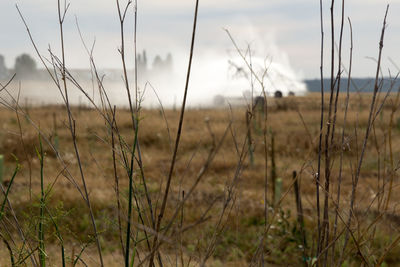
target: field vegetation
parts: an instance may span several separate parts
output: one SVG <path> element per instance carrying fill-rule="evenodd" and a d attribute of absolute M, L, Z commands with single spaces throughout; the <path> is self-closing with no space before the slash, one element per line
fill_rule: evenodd
<path fill-rule="evenodd" d="M 190 86 L 191 63 L 194 53 L 198 5 L 196 0 L 191 46 L 182 106 L 178 110 L 162 108 L 162 98 L 158 109 L 147 110 L 141 107 L 143 89 L 138 84 L 137 72 L 131 78 L 126 67 L 124 24 L 131 0 L 124 6 L 116 0 L 121 29 L 121 45 L 119 49 L 127 98 L 127 109 L 117 108 L 110 102 L 91 50 L 87 49 L 95 86 L 102 98 L 96 103 L 68 70 L 63 38 L 63 27 L 69 6 L 58 1 L 61 53 L 57 56 L 49 49 L 49 59 L 37 54 L 63 99 L 65 105 L 36 107 L 24 106 L 8 92 L 7 83 L 1 85 L 1 91 L 9 96 L 2 100 L 0 143 L 2 158 L 0 158 L 2 200 L 0 204 L 0 257 L 2 265 L 21 266 L 238 266 L 292 265 L 319 266 L 395 266 L 399 261 L 399 212 L 398 177 L 400 144 L 399 89 L 394 87 L 397 76 L 387 78 L 393 86 L 386 92 L 382 92 L 381 61 L 387 14 L 384 18 L 378 49 L 376 76 L 372 94 L 349 93 L 352 59 L 350 55 L 348 69 L 344 69 L 341 58 L 344 8 L 342 12 L 337 51 L 335 44 L 335 27 L 332 0 L 330 88 L 325 88 L 321 82 L 321 94 L 312 94 L 302 97 L 268 98 L 263 83 L 269 69 L 260 75 L 251 68 L 251 48 L 242 51 L 227 30 L 229 37 L 251 73 L 251 85 L 259 84 L 262 88 L 260 105 L 255 105 L 251 98 L 245 106 L 208 109 L 186 108 L 186 96 Z M 70 106 L 69 90 L 79 90 L 91 102 L 90 106 Z M 34 48 L 38 51 L 28 24 L 20 13 Z M 324 28 L 321 27 L 321 56 L 324 52 Z M 340 83 L 343 73 L 348 74 L 347 84 Z M 324 77 L 324 63 L 321 59 L 321 81 Z M 136 22 L 133 48 L 136 55 Z M 133 8 L 136 20 L 137 5 Z"/>
<path fill-rule="evenodd" d="M 211 265 L 240 265 L 252 262 L 265 228 L 265 160 L 262 129 L 258 123 L 263 114 L 257 111 L 251 127 L 252 137 L 251 157 L 247 145 L 246 108 L 226 109 L 191 109 L 187 110 L 165 221 L 171 220 L 184 194 L 188 192 L 207 161 L 211 150 L 218 148 L 218 152 L 209 165 L 194 193 L 186 200 L 173 224 L 171 231 L 163 237 L 162 256 L 168 265 L 177 260 L 197 265 L 207 252 L 211 254 Z M 21 165 L 7 199 L 13 204 L 5 209 L 5 216 L 3 238 L 11 245 L 15 261 L 24 259 L 36 247 L 41 203 L 41 159 L 43 155 L 45 204 L 47 211 L 43 219 L 45 228 L 46 254 L 50 265 L 58 266 L 61 259 L 59 233 L 62 237 L 66 262 L 79 258 L 91 267 L 98 264 L 95 248 L 93 231 L 87 209 L 76 187 L 84 186 L 80 180 L 72 182 L 66 177 L 79 177 L 79 170 L 67 124 L 68 116 L 65 108 L 58 106 L 26 108 L 23 113 L 29 114 L 29 120 L 3 108 L 0 113 L 2 124 L 1 147 L 5 157 L 4 187 L 10 186 L 15 164 Z M 268 186 L 269 229 L 265 243 L 265 264 L 287 265 L 303 262 L 303 253 L 309 257 L 316 244 L 316 226 L 315 173 L 318 161 L 319 111 L 319 95 L 271 99 L 268 110 L 269 122 L 269 156 L 268 160 L 269 178 L 272 170 L 271 140 L 274 136 L 274 175 L 282 180 L 281 203 L 274 205 L 272 182 Z M 393 168 L 398 169 L 400 148 L 400 126 L 396 116 L 391 116 L 396 99 L 390 97 L 376 120 L 371 142 L 367 148 L 354 209 L 353 227 L 356 242 L 364 243 L 360 248 L 369 261 L 376 255 L 384 254 L 395 238 L 393 233 L 400 223 L 400 215 L 396 207 L 400 200 L 398 194 L 392 193 L 388 207 L 385 207 L 390 186 L 396 193 L 398 185 L 397 174 L 391 185 L 391 167 L 390 150 L 393 155 Z M 116 170 L 114 166 L 109 129 L 96 111 L 82 107 L 72 108 L 76 123 L 76 134 L 93 212 L 107 265 L 117 266 L 123 263 L 119 230 L 126 227 L 126 211 L 129 180 L 124 175 L 124 165 L 121 150 L 116 149 Z M 172 152 L 172 136 L 177 130 L 180 112 L 172 110 L 142 110 L 140 120 L 141 130 L 139 134 L 147 191 L 153 204 L 155 214 L 159 208 Z M 342 151 L 340 136 L 335 137 L 331 150 L 334 158 L 332 170 L 333 184 L 337 182 L 340 155 L 343 150 L 341 206 L 348 207 L 351 197 L 353 168 L 357 163 L 361 148 L 360 136 L 365 130 L 368 119 L 368 104 L 371 99 L 371 94 L 350 94 L 348 129 Z M 146 253 L 145 225 L 151 224 L 140 168 L 134 167 L 135 194 L 144 217 L 142 223 L 136 206 L 132 216 L 133 227 L 138 259 L 144 260 Z M 130 110 L 118 110 L 116 118 L 120 134 L 127 143 L 132 142 Z M 299 223 L 293 179 L 293 171 L 299 184 L 304 228 Z M 347 262 L 361 263 L 356 245 L 351 243 L 346 256 Z M 386 256 L 386 262 L 391 265 L 399 260 L 398 249 L 393 248 Z M 12 213 L 14 212 L 26 239 L 26 245 L 20 242 Z M 1 246 L 3 264 L 8 264 L 9 258 L 6 243 Z M 115 171 L 118 177 L 119 197 L 117 201 Z M 337 191 L 334 187 L 330 198 L 335 199 Z M 338 108 L 338 118 L 343 116 L 343 108 Z M 341 208 L 341 216 L 347 217 L 346 210 Z M 387 129 L 391 129 L 391 149 Z M 43 154 L 38 153 L 41 141 Z M 53 147 L 43 142 L 45 137 Z M 334 214 L 335 207 L 333 203 L 330 211 Z M 338 130 L 344 126 L 338 122 Z M 44 137 L 39 138 L 38 129 Z M 241 154 L 244 145 L 246 153 Z"/>

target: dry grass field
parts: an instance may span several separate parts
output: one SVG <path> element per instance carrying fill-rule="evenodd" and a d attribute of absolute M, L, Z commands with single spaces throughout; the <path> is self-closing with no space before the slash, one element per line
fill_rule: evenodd
<path fill-rule="evenodd" d="M 246 66 L 236 71 L 248 71 L 250 93 L 263 94 L 266 105 L 199 109 L 186 107 L 186 96 L 193 88 L 190 83 L 195 46 L 199 0 L 196 0 L 187 69 L 179 69 L 179 73 L 186 74 L 183 100 L 178 99 L 179 110 L 145 109 L 140 107 L 146 88 L 140 74 L 137 41 L 137 1 L 116 2 L 120 39 L 118 50 L 121 59 L 123 95 L 106 87 L 89 44 L 81 37 L 90 65 L 92 95 L 69 68 L 69 44 L 64 41 L 64 24 L 69 5 L 58 0 L 57 8 L 60 43 L 51 47 L 61 47 L 57 54 L 49 47 L 45 56 L 40 52 L 35 33 L 17 5 L 17 10 L 41 65 L 47 72 L 63 105 L 21 106 L 19 90 L 11 89 L 21 77 L 24 82 L 35 76 L 34 68 L 27 77 L 17 73 L 0 86 L 0 191 L 0 266 L 7 266 L 237 266 L 400 266 L 400 216 L 399 212 L 400 120 L 397 110 L 400 104 L 400 89 L 395 86 L 398 77 L 390 72 L 385 79 L 381 64 L 388 6 L 383 20 L 375 74 L 363 74 L 375 77 L 373 93 L 338 94 L 351 87 L 340 80 L 346 75 L 351 82 L 353 41 L 351 21 L 349 17 L 350 43 L 349 58 L 343 59 L 345 16 L 343 0 L 340 22 L 335 23 L 334 0 L 331 1 L 330 27 L 331 35 L 330 60 L 324 60 L 327 47 L 324 42 L 324 10 L 320 0 L 321 37 L 320 62 L 322 94 L 270 98 L 265 93 L 272 89 L 266 81 L 271 78 L 267 57 L 260 72 L 252 64 L 252 47 L 242 49 L 227 29 L 226 33 L 239 57 Z M 74 89 L 82 95 L 90 106 L 74 105 L 72 93 Z M 128 41 L 126 16 L 134 18 L 133 43 Z M 125 109 L 113 107 L 112 95 L 123 97 Z M 322 85 L 330 65 L 330 87 Z M 289 76 L 289 85 L 281 89 L 299 89 Z M 388 82 L 392 94 L 385 94 L 384 81 Z M 51 101 L 56 98 L 50 94 L 42 97 Z M 94 90 L 100 95 L 94 100 Z M 129 67 L 133 63 L 134 75 Z"/>
<path fill-rule="evenodd" d="M 265 266 L 312 264 L 317 242 L 316 177 L 320 120 L 320 95 L 312 94 L 304 97 L 292 97 L 268 100 L 266 147 L 263 132 L 264 114 L 260 111 L 254 111 L 250 124 L 246 124 L 246 108 L 188 109 L 186 113 L 168 200 L 159 238 L 162 242 L 159 255 L 166 266 L 198 266 L 207 259 L 207 266 L 242 266 L 254 263 L 261 246 Z M 109 124 L 96 110 L 82 107 L 74 107 L 76 142 L 80 155 L 81 165 L 77 160 L 68 124 L 67 111 L 61 106 L 25 107 L 17 112 L 4 108 L 0 110 L 0 150 L 6 160 L 2 184 L 5 189 L 10 188 L 1 227 L 0 266 L 10 266 L 10 249 L 16 265 L 30 265 L 39 260 L 40 242 L 44 242 L 47 266 L 61 266 L 63 248 L 66 266 L 99 266 L 93 228 L 88 207 L 80 191 L 83 187 L 79 165 L 82 169 L 106 266 L 120 266 L 124 263 L 123 252 L 129 194 L 129 179 L 124 158 L 129 158 L 129 148 L 135 140 L 130 111 L 121 109 L 116 111 L 115 119 L 118 126 L 119 137 L 113 140 Z M 383 265 L 394 266 L 400 259 L 397 241 L 400 224 L 398 178 L 400 143 L 400 116 L 392 110 L 396 99 L 389 96 L 374 122 L 361 170 L 350 228 L 352 237 L 344 255 L 346 266 L 374 265 L 385 254 Z M 132 253 L 136 266 L 148 256 L 155 229 L 151 219 L 160 212 L 179 119 L 179 110 L 144 110 L 140 112 L 138 131 L 141 159 L 136 155 L 133 171 Z M 367 126 L 371 94 L 350 94 L 350 101 L 343 146 L 341 140 L 343 127 L 344 95 L 340 95 L 335 136 L 330 147 L 331 161 L 331 180 L 329 216 L 332 232 L 335 214 L 339 214 L 336 250 L 332 255 L 338 256 L 343 245 L 353 180 Z M 294 170 L 297 174 L 304 218 L 306 245 L 298 218 L 293 179 Z M 340 205 L 336 206 L 336 198 L 341 150 L 343 154 L 341 193 Z M 273 171 L 283 182 L 282 189 L 272 190 Z M 21 167 L 11 184 L 11 180 L 17 161 Z M 198 177 L 199 182 L 188 198 L 182 202 L 195 183 Z M 41 158 L 43 158 L 43 191 L 41 185 Z M 279 203 L 273 200 L 272 191 L 281 199 Z M 387 208 L 386 203 L 391 186 L 392 191 Z M 114 142 L 115 167 L 114 169 L 112 142 Z M 325 195 L 321 185 L 321 204 Z M 378 100 L 378 108 L 383 99 L 383 94 Z M 39 153 L 41 140 L 44 153 Z M 268 183 L 265 191 L 265 173 Z M 268 150 L 266 160 L 265 146 Z M 42 191 L 45 197 L 42 203 Z"/>

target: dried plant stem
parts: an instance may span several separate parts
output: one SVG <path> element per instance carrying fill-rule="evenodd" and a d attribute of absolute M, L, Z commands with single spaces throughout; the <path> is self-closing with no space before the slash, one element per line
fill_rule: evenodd
<path fill-rule="evenodd" d="M 336 1 L 332 0 L 330 9 L 331 29 L 331 62 L 330 93 L 328 110 L 327 127 L 325 135 L 325 146 L 324 150 L 325 160 L 325 182 L 324 189 L 325 193 L 324 204 L 324 211 L 321 238 L 319 242 L 321 242 L 320 247 L 324 249 L 329 242 L 330 235 L 329 230 L 329 202 L 330 186 L 331 164 L 330 138 L 331 130 L 333 122 L 332 114 L 335 85 L 334 70 L 335 64 L 335 35 L 334 12 L 334 5 Z M 326 266 L 327 264 L 327 256 L 328 250 L 325 250 L 325 254 L 323 258 L 323 265 Z"/>
<path fill-rule="evenodd" d="M 61 49 L 62 59 L 61 73 L 63 82 L 63 86 L 65 99 L 65 104 L 68 116 L 69 128 L 71 135 L 73 143 L 75 153 L 84 190 L 85 198 L 86 203 L 89 209 L 90 217 L 94 232 L 95 239 L 97 247 L 100 263 L 101 266 L 104 266 L 103 261 L 101 249 L 100 241 L 98 237 L 98 233 L 96 224 L 88 192 L 86 184 L 85 176 L 83 170 L 79 150 L 77 144 L 75 128 L 76 128 L 75 121 L 72 115 L 69 102 L 67 85 L 66 80 L 66 62 L 65 58 L 64 37 L 63 26 L 64 20 L 69 6 L 70 5 L 66 6 L 64 1 L 64 9 L 65 10 L 61 11 L 61 5 L 60 0 L 58 0 L 58 15 L 60 34 Z"/>
<path fill-rule="evenodd" d="M 275 136 L 274 132 L 271 131 L 271 152 L 270 150 L 271 156 L 270 154 L 271 162 L 271 175 L 270 173 L 271 179 L 271 185 L 272 189 L 271 202 L 274 207 L 275 207 L 276 203 L 276 185 L 277 175 L 276 171 L 275 152 Z"/>
<path fill-rule="evenodd" d="M 317 242 L 317 251 L 316 253 L 318 256 L 322 248 L 320 243 L 321 237 L 321 231 L 320 198 L 319 190 L 320 184 L 321 163 L 322 157 L 322 139 L 324 123 L 324 92 L 323 73 L 324 59 L 323 61 L 324 45 L 324 38 L 323 15 L 323 7 L 322 0 L 320 0 L 320 17 L 321 39 L 320 68 L 321 90 L 321 103 L 320 126 L 319 136 L 318 155 L 318 163 L 317 172 L 315 176 L 316 182 L 315 180 L 316 188 L 316 196 L 317 218 L 317 225 L 318 229 Z M 318 267 L 318 261 L 317 264 Z"/>
<path fill-rule="evenodd" d="M 351 223 L 353 215 L 353 209 L 356 196 L 356 191 L 363 161 L 368 140 L 370 132 L 372 125 L 371 126 L 374 113 L 376 99 L 379 88 L 379 74 L 382 55 L 383 47 L 384 37 L 386 26 L 386 20 L 389 8 L 389 4 L 387 6 L 384 18 L 383 23 L 379 45 L 379 53 L 375 80 L 373 97 L 371 103 L 368 121 L 360 156 L 358 162 L 351 194 L 351 198 L 349 208 L 349 216 L 347 224 L 349 227 L 346 232 L 345 239 L 341 254 L 339 259 L 338 266 L 342 265 L 344 253 L 348 243 L 350 232 Z"/>
<path fill-rule="evenodd" d="M 4 211 L 7 200 L 8 202 L 8 197 L 11 187 L 13 184 L 15 178 L 17 174 L 21 167 L 19 163 L 17 161 L 17 164 L 15 168 L 6 191 L 3 190 L 4 195 L 4 199 L 1 205 L 0 212 L 0 221 L 2 220 L 5 212 Z"/>
<path fill-rule="evenodd" d="M 264 154 L 264 221 L 265 219 L 264 228 L 264 232 L 267 232 L 268 224 L 269 224 L 268 219 L 269 219 L 268 206 L 268 139 L 267 135 L 268 119 L 268 105 L 267 107 L 268 102 L 264 86 L 262 86 L 262 91 L 264 99 L 264 107 L 263 114 L 264 118 L 263 123 L 263 132 Z M 266 237 L 264 234 L 263 237 L 262 243 L 264 244 Z M 262 262 L 263 264 L 264 258 L 264 251 L 263 249 Z"/>
<path fill-rule="evenodd" d="M 384 208 L 385 211 L 387 211 L 389 204 L 392 192 L 393 187 L 393 183 L 395 175 L 394 164 L 393 152 L 392 137 L 392 131 L 393 125 L 394 115 L 397 110 L 399 105 L 400 95 L 400 87 L 397 92 L 395 102 L 393 103 L 392 110 L 390 117 L 390 120 L 388 132 L 389 151 L 390 169 L 390 176 L 388 193 L 386 201 Z"/>
<path fill-rule="evenodd" d="M 307 247 L 306 236 L 304 219 L 304 215 L 302 203 L 301 192 L 299 182 L 299 176 L 298 176 L 296 171 L 293 171 L 294 188 L 295 197 L 297 213 L 297 219 L 302 237 L 303 249 L 302 247 L 304 260 L 306 257 L 306 251 Z"/>
<path fill-rule="evenodd" d="M 246 114 L 245 116 L 246 118 L 247 134 L 249 154 L 249 158 L 250 166 L 253 167 L 254 165 L 253 141 L 252 136 L 251 126 L 253 119 L 252 112 L 247 110 L 246 109 Z"/>
<path fill-rule="evenodd" d="M 119 187 L 119 179 L 117 170 L 116 157 L 115 149 L 116 149 L 115 141 L 115 137 L 114 124 L 116 129 L 116 117 L 115 119 L 116 112 L 116 108 L 114 105 L 113 114 L 113 118 L 111 128 L 111 142 L 113 166 L 115 183 L 115 189 L 117 205 L 118 226 L 120 243 L 122 251 L 122 254 L 125 258 L 125 252 L 123 240 L 122 235 L 122 230 L 121 211 L 121 205 Z"/>
<path fill-rule="evenodd" d="M 327 124 L 325 155 L 325 185 L 327 194 L 330 194 L 329 188 L 330 184 L 331 168 L 331 162 L 332 160 L 330 151 L 329 146 L 333 145 L 334 141 L 336 125 L 337 112 L 341 78 L 342 70 L 342 48 L 343 38 L 344 20 L 345 2 L 346 1 L 342 0 L 341 16 L 340 33 L 339 41 L 338 58 L 338 70 L 335 79 L 334 74 L 334 61 L 335 55 L 334 51 L 335 47 L 334 30 L 335 25 L 334 22 L 334 0 L 332 0 L 331 13 L 331 30 L 332 34 L 331 55 L 331 90 L 329 106 L 328 125 Z M 326 233 L 325 247 L 327 247 L 330 242 L 330 238 L 329 235 L 330 231 L 329 222 L 329 199 L 327 195 L 325 196 L 324 221 L 326 225 L 323 229 Z M 328 250 L 326 250 L 324 258 L 324 266 L 327 266 L 328 262 Z M 332 107 L 332 103 L 333 99 L 334 101 L 333 107 Z M 332 116 L 332 108 L 334 109 Z M 335 240 L 335 236 L 331 239 Z M 336 88 L 336 93 L 334 97 L 334 95 Z M 333 230 L 336 232 L 336 229 Z M 321 237 L 324 238 L 324 235 Z M 334 250 L 331 251 L 334 253 Z"/>
<path fill-rule="evenodd" d="M 138 15 L 137 0 L 135 0 L 134 13 L 134 51 L 135 75 L 134 80 L 135 78 L 135 115 L 137 120 L 139 118 L 140 106 L 140 100 L 139 102 L 140 94 L 138 84 L 138 71 L 137 48 L 137 19 Z M 156 224 L 153 211 L 153 207 L 152 203 L 148 189 L 146 180 L 143 167 L 142 158 L 141 148 L 138 140 L 136 141 L 137 149 L 138 160 L 137 160 L 140 172 L 140 176 L 143 184 L 144 190 L 145 195 L 150 213 L 150 217 L 153 229 L 155 225 Z M 159 265 L 163 267 L 161 256 L 158 252 L 157 258 L 158 256 Z M 140 215 L 141 220 L 143 221 L 141 213 Z M 134 127 L 134 131 L 139 130 Z M 147 234 L 145 230 L 145 234 L 147 238 Z M 150 245 L 148 245 L 148 246 L 150 250 Z M 135 124 L 132 125 L 135 126 Z"/>
<path fill-rule="evenodd" d="M 39 150 L 37 153 L 38 158 L 39 156 L 40 168 L 40 179 L 41 191 L 40 206 L 39 227 L 38 235 L 39 245 L 38 247 L 40 267 L 45 267 L 46 263 L 46 256 L 44 238 L 44 216 L 45 202 L 44 181 L 44 156 L 42 144 L 39 134 L 39 141 L 40 145 Z"/>
<path fill-rule="evenodd" d="M 350 42 L 351 40 L 350 49 L 350 58 L 349 63 L 348 80 L 346 92 L 345 109 L 343 121 L 343 126 L 341 140 L 340 160 L 339 165 L 339 174 L 337 184 L 337 197 L 336 201 L 337 205 L 334 224 L 333 235 L 334 241 L 336 238 L 338 219 L 338 214 L 340 205 L 341 185 L 342 181 L 343 159 L 344 150 L 345 142 L 345 133 L 347 121 L 347 117 L 349 104 L 350 94 L 350 86 L 352 67 L 353 45 L 353 35 L 352 26 L 350 18 L 348 18 L 349 25 L 350 31 Z M 332 246 L 332 266 L 334 266 L 336 241 Z"/>
<path fill-rule="evenodd" d="M 29 189 L 30 199 L 32 199 L 32 165 L 30 157 L 29 157 L 26 149 L 26 145 L 23 136 L 23 132 L 21 124 L 20 117 L 18 111 L 18 105 L 16 105 L 15 109 L 15 113 L 17 118 L 17 122 L 19 129 L 20 138 L 24 153 L 26 159 L 28 163 L 29 179 Z"/>
<path fill-rule="evenodd" d="M 133 146 L 132 147 L 133 151 L 132 152 L 132 159 L 131 164 L 129 170 L 129 188 L 128 209 L 128 213 L 127 224 L 126 237 L 125 258 L 125 266 L 128 267 L 129 265 L 130 242 L 131 226 L 132 208 L 133 188 L 133 158 L 134 158 L 137 141 L 138 135 L 138 128 L 136 124 L 136 126 L 135 137 Z"/>
<path fill-rule="evenodd" d="M 128 98 L 130 114 L 132 121 L 132 127 L 134 134 L 134 143 L 131 149 L 132 151 L 129 166 L 127 159 L 124 157 L 125 166 L 128 172 L 129 186 L 128 212 L 126 236 L 125 256 L 125 266 L 128 267 L 130 263 L 129 259 L 131 232 L 131 220 L 133 209 L 133 203 L 132 199 L 134 198 L 140 220 L 144 223 L 142 213 L 136 196 L 133 191 L 133 169 L 136 152 L 139 157 L 139 165 L 141 172 L 146 195 L 148 195 L 147 187 L 145 182 L 142 164 L 141 163 L 141 153 L 138 139 L 139 123 L 138 119 L 139 115 L 139 104 L 137 80 L 137 67 L 135 69 L 135 93 L 136 97 L 135 102 L 135 108 L 133 107 L 129 84 L 125 53 L 125 42 L 124 23 L 128 9 L 132 2 L 131 0 L 128 1 L 123 11 L 118 0 L 116 0 L 117 7 L 120 24 L 120 29 L 121 47 L 119 51 L 121 56 L 123 71 L 123 78 Z M 136 52 L 136 36 L 137 14 L 137 1 L 135 1 L 135 17 L 134 40 L 135 62 L 135 66 L 137 66 Z M 147 234 L 145 230 L 146 241 L 148 242 Z M 149 203 L 149 209 L 152 209 L 150 201 Z M 149 248 L 150 250 L 150 244 L 148 243 Z"/>
<path fill-rule="evenodd" d="M 23 246 L 27 245 L 29 248 L 28 254 L 25 259 L 20 262 L 25 262 L 25 260 L 29 257 L 33 266 L 38 266 L 37 260 L 34 254 L 37 248 L 36 249 L 32 249 L 32 247 L 29 241 L 26 237 L 24 232 L 18 220 L 14 209 L 8 197 L 8 196 L 10 189 L 11 181 L 10 184 L 6 191 L 3 186 L 1 182 L 0 185 L 0 189 L 5 196 L 4 202 L 2 206 L 1 216 L 4 216 L 4 211 L 5 203 L 8 203 L 7 204 L 12 216 L 15 223 L 15 227 L 18 231 L 18 233 L 23 243 Z M 15 177 L 21 166 L 18 163 L 15 169 L 13 176 L 11 180 L 13 181 Z"/>
<path fill-rule="evenodd" d="M 5 245 L 9 253 L 10 257 L 10 262 L 12 267 L 16 266 L 14 257 L 12 249 L 9 243 L 5 237 L 1 234 L 0 233 L 0 237 Z"/>
<path fill-rule="evenodd" d="M 195 8 L 194 19 L 191 44 L 189 61 L 186 79 L 186 81 L 183 100 L 180 114 L 179 123 L 173 154 L 169 171 L 167 178 L 167 182 L 160 211 L 158 217 L 156 227 L 156 233 L 159 233 L 161 225 L 162 220 L 165 212 L 167 201 L 174 169 L 175 164 L 182 130 L 184 116 L 186 104 L 186 101 L 188 89 L 190 77 L 194 46 L 196 30 L 198 9 L 199 0 L 196 0 L 196 4 Z M 149 261 L 149 267 L 153 267 L 154 257 L 154 250 L 157 246 L 158 239 L 158 235 L 155 235 L 153 243 L 153 249 L 152 254 Z"/>
<path fill-rule="evenodd" d="M 61 235 L 59 227 L 47 206 L 44 206 L 44 209 L 45 207 L 47 213 L 48 213 L 51 220 L 55 228 L 56 233 L 55 233 L 60 242 L 61 250 L 61 257 L 62 267 L 64 267 L 66 266 L 65 257 L 65 252 L 64 241 Z"/>

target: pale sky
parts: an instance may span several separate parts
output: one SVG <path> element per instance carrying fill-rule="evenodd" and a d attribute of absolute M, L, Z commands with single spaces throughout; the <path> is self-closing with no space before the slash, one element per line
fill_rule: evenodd
<path fill-rule="evenodd" d="M 282 58 L 303 78 L 319 78 L 320 42 L 319 0 L 200 0 L 198 27 L 194 60 L 207 56 L 212 61 L 213 57 L 229 58 L 233 53 L 233 46 L 223 29 L 228 29 L 241 47 L 245 48 L 249 42 L 257 57 Z M 120 59 L 117 50 L 120 44 L 116 2 L 112 0 L 69 0 L 70 6 L 65 23 L 67 55 L 67 66 L 74 68 L 88 68 L 88 62 L 75 23 L 76 16 L 86 41 L 90 44 L 96 39 L 96 43 L 94 56 L 99 68 L 121 68 Z M 353 25 L 354 45 L 354 76 L 363 77 L 374 76 L 375 62 L 365 57 L 378 57 L 378 44 L 386 5 L 390 3 L 383 58 L 383 72 L 388 75 L 388 67 L 394 74 L 396 70 L 389 61 L 389 57 L 399 65 L 400 29 L 400 0 L 385 1 L 381 0 L 347 0 L 345 17 L 350 17 Z M 138 0 L 138 50 L 146 49 L 151 60 L 158 53 L 163 57 L 170 51 L 176 58 L 175 62 L 186 62 L 190 43 L 194 5 L 195 0 Z M 15 56 L 24 53 L 34 54 L 33 48 L 15 7 L 17 3 L 30 27 L 41 53 L 45 55 L 49 45 L 57 52 L 60 46 L 57 19 L 57 0 L 0 0 L 0 53 L 6 57 L 6 63 L 9 68 L 13 67 Z M 329 6 L 331 1 L 323 1 L 326 51 L 330 50 Z M 126 24 L 129 55 L 132 56 L 132 43 L 133 9 L 130 8 Z M 344 61 L 347 66 L 349 43 L 349 30 L 346 22 L 344 36 Z M 341 1 L 336 0 L 336 22 L 339 22 Z M 335 27 L 338 35 L 339 25 Z M 329 71 L 326 65 L 326 76 Z"/>

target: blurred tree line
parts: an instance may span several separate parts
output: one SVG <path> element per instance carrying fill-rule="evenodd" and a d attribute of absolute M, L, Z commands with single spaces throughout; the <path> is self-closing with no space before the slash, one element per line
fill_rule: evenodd
<path fill-rule="evenodd" d="M 42 79 L 47 77 L 47 73 L 43 73 L 43 72 L 37 69 L 37 65 L 34 59 L 28 54 L 24 53 L 15 58 L 15 62 L 13 68 L 8 69 L 5 62 L 5 57 L 2 55 L 0 55 L 0 79 L 4 80 L 11 77 L 15 72 L 17 79 L 25 79 Z M 148 61 L 147 55 L 145 50 L 141 51 L 143 52 L 137 55 L 138 73 L 139 71 L 140 76 L 148 77 L 152 75 L 162 75 L 162 76 L 171 74 L 173 67 L 173 56 L 169 52 L 164 59 L 159 55 L 155 56 L 150 68 Z"/>
<path fill-rule="evenodd" d="M 3 55 L 0 55 L 0 79 L 5 79 L 9 77 L 11 75 L 15 73 L 19 79 L 23 79 L 30 78 L 34 77 L 37 71 L 37 68 L 35 60 L 28 54 L 22 54 L 15 59 L 14 68 L 12 69 L 7 69 L 5 62 L 5 59 Z"/>
<path fill-rule="evenodd" d="M 173 59 L 171 53 L 168 53 L 164 60 L 160 55 L 156 55 L 154 59 L 150 69 L 148 65 L 147 55 L 145 50 L 142 51 L 144 52 L 137 54 L 137 56 L 138 72 L 143 75 L 150 74 L 154 74 L 154 73 L 163 75 L 164 74 L 169 74 L 172 72 L 173 66 Z"/>

